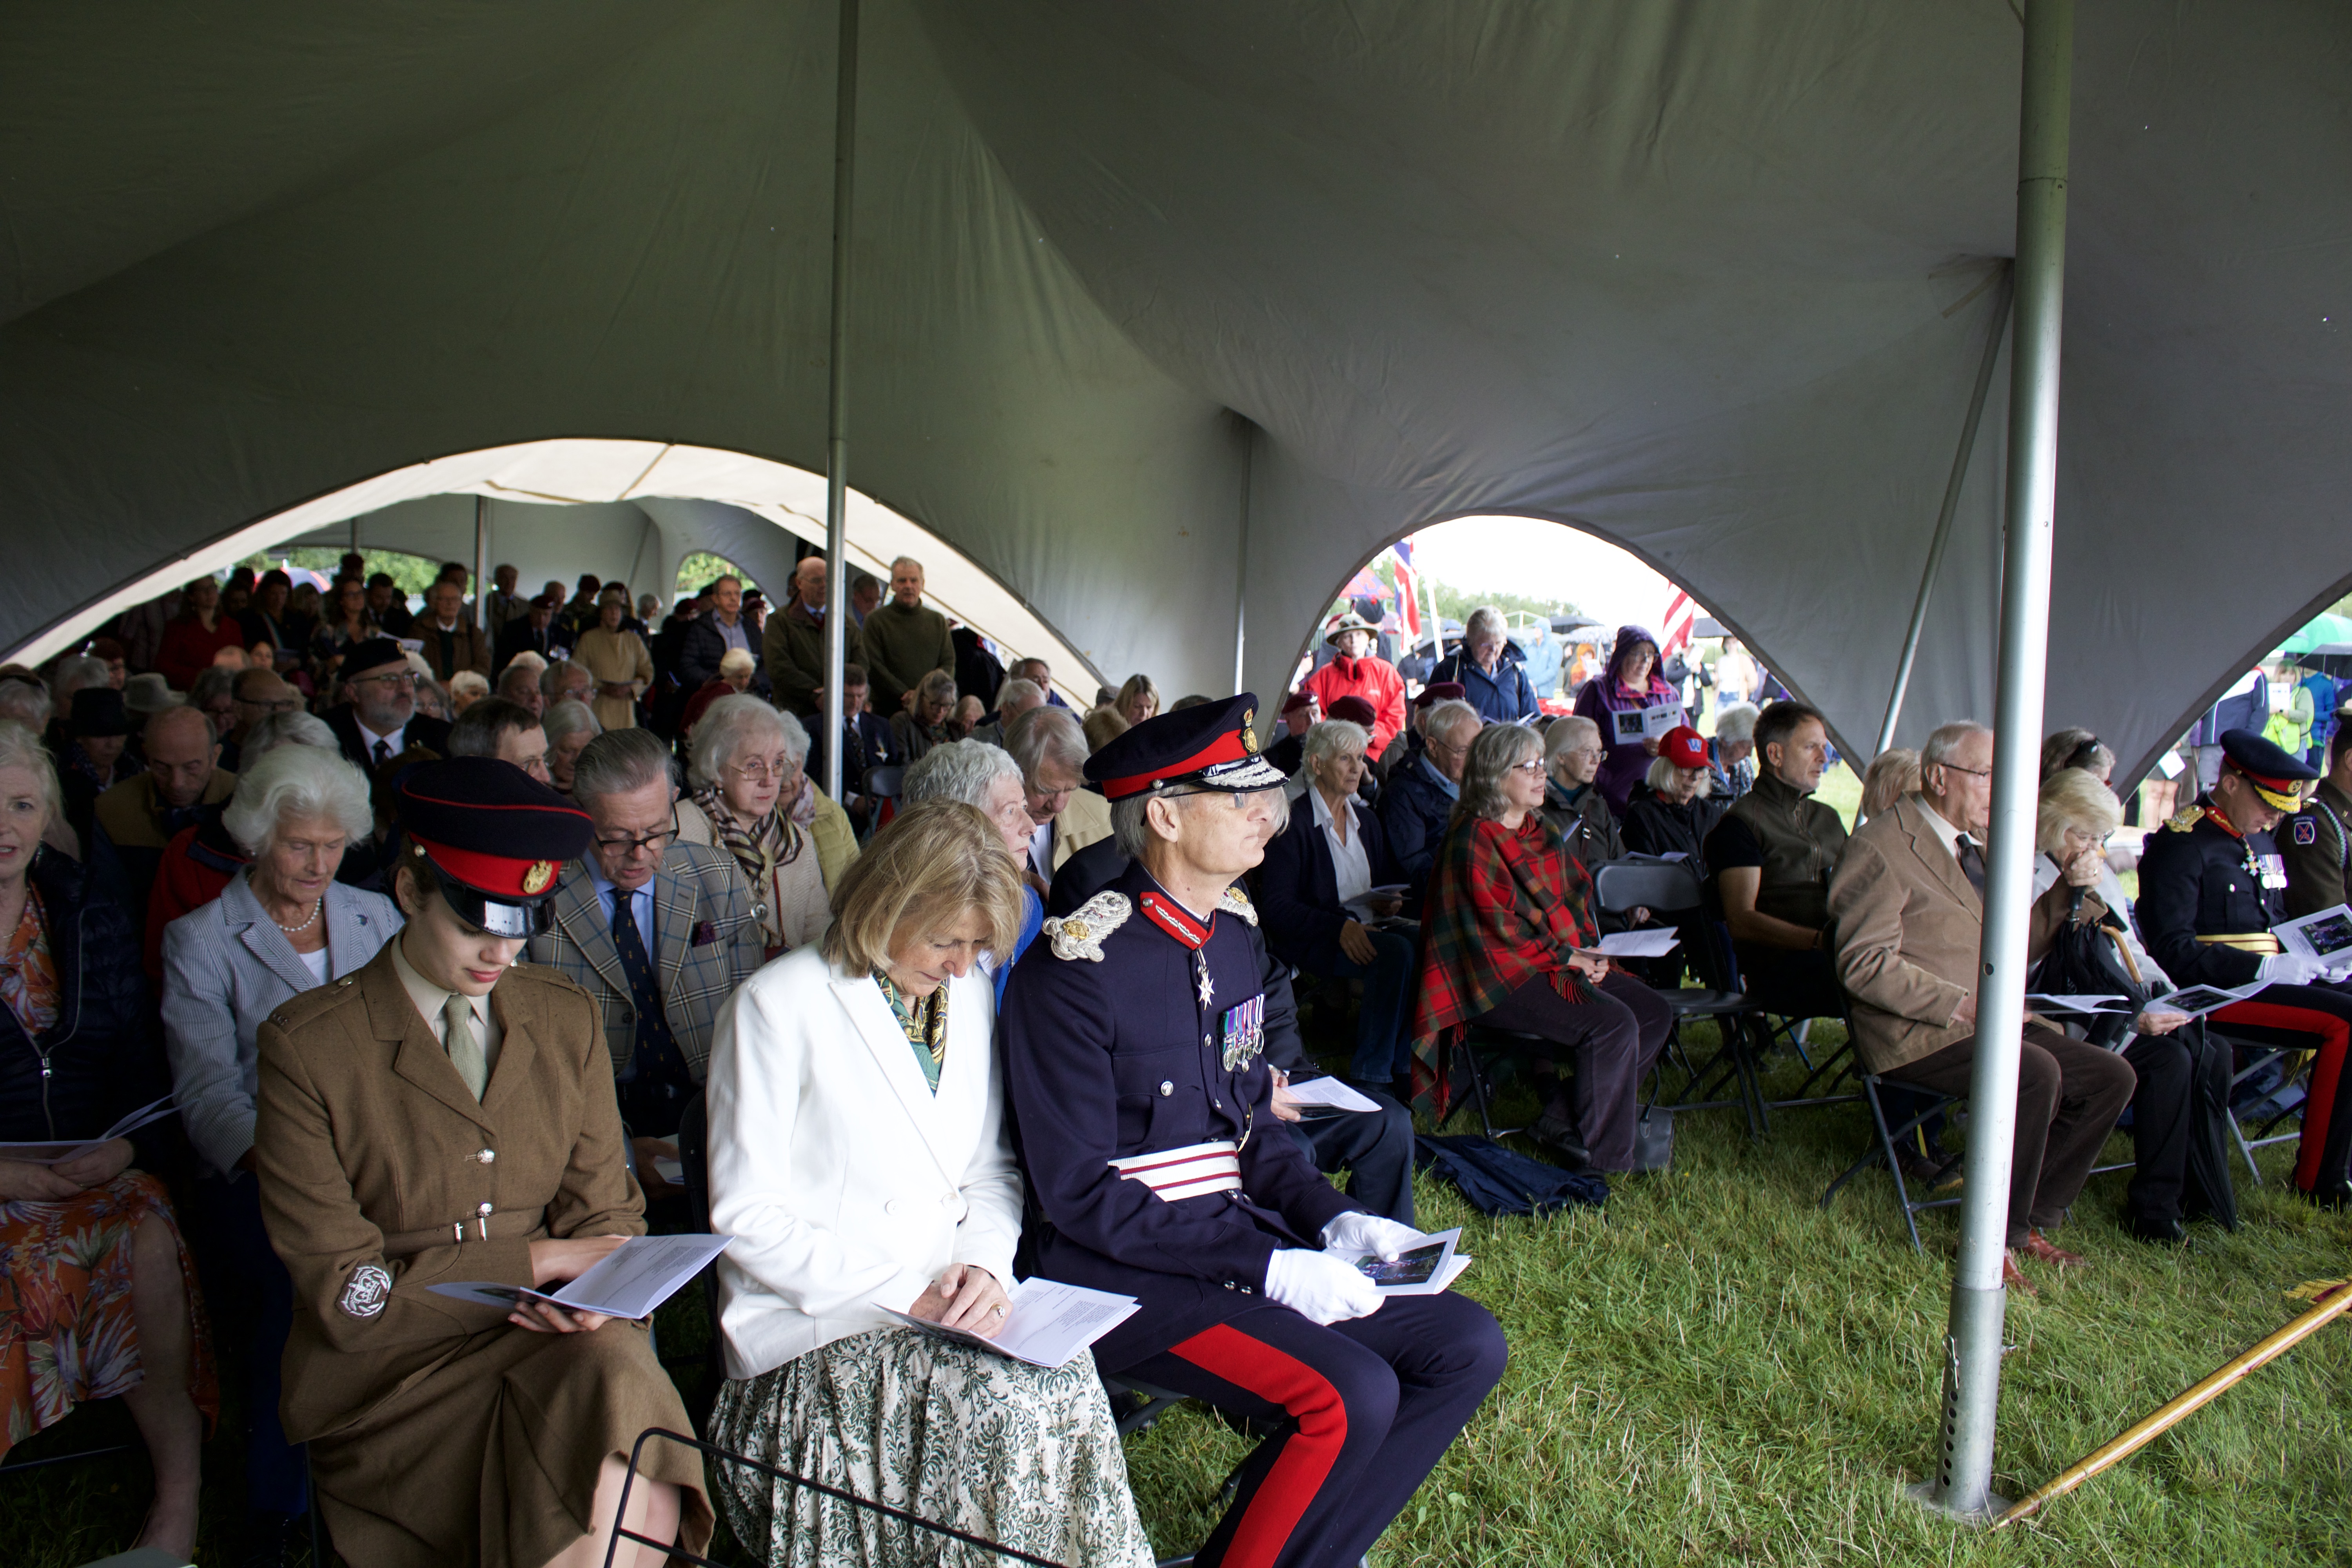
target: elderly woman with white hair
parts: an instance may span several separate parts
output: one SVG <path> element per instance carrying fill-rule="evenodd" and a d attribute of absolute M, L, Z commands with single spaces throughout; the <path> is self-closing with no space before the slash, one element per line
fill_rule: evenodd
<path fill-rule="evenodd" d="M 548 742 L 547 762 L 551 786 L 568 795 L 572 790 L 574 768 L 580 754 L 592 741 L 604 732 L 604 726 L 587 703 L 575 698 L 565 698 L 550 703 L 541 718 L 541 728 Z"/>
<path fill-rule="evenodd" d="M 1756 776 L 1754 731 L 1760 710 L 1755 703 L 1742 701 L 1727 703 L 1718 709 L 1714 734 L 1708 745 L 1715 778 L 1714 795 L 1727 805 L 1745 795 L 1754 784 Z"/>
<path fill-rule="evenodd" d="M 1464 698 L 1487 723 L 1532 721 L 1541 710 L 1517 651 L 1510 647 L 1503 614 L 1492 605 L 1474 608 L 1465 624 L 1463 640 L 1457 651 L 1439 661 L 1431 673 L 1428 684 L 1456 682 L 1464 687 Z"/>
<path fill-rule="evenodd" d="M 2137 1165 L 2125 1199 L 2125 1227 L 2144 1240 L 2176 1243 L 2183 1239 L 2183 1215 L 2210 1216 L 2234 1229 L 2236 1208 L 2225 1162 L 2197 1159 L 2200 1146 L 2215 1154 L 2222 1148 L 2218 1136 L 2197 1137 L 2198 1121 L 2211 1132 L 2225 1111 L 2232 1064 L 2230 1047 L 2210 1039 L 2182 1013 L 2165 1007 L 2160 996 L 2174 987 L 2134 930 L 2126 894 L 2103 849 L 2122 817 L 2121 803 L 2094 770 L 2073 764 L 2047 774 L 2039 789 L 2033 893 L 2039 899 L 2079 862 L 2095 863 L 2098 874 L 2069 921 L 2075 931 L 2060 935 L 2031 981 L 2030 989 L 2079 991 L 2095 980 L 2098 994 L 2135 990 L 2148 1002 L 2127 1020 L 2121 1014 L 2088 1019 L 2088 1038 L 2112 1048 L 2129 1033 L 2120 1053 L 2137 1075 L 2131 1111 Z M 2061 732 L 2074 746 L 2087 734 Z M 2088 932 L 2087 944 L 2072 939 Z"/>
<path fill-rule="evenodd" d="M 1558 720 L 1544 735 L 1546 793 L 1540 814 L 1559 836 L 1568 852 L 1575 855 L 1587 869 L 1622 857 L 1626 850 L 1618 816 L 1594 781 L 1606 752 L 1598 725 L 1588 717 L 1571 716 Z"/>
<path fill-rule="evenodd" d="M 804 773 L 810 738 L 796 718 L 750 694 L 735 694 L 711 702 L 695 727 L 689 748 L 689 796 L 677 803 L 680 841 L 720 847 L 733 857 L 753 891 L 755 910 L 769 958 L 818 939 L 828 924 L 831 879 L 814 819 L 795 815 L 805 795 L 811 795 Z M 835 836 L 850 840 L 845 816 L 821 795 L 814 796 L 836 819 Z M 851 839 L 841 863 L 856 853 Z"/>
<path fill-rule="evenodd" d="M 326 744 L 275 744 L 243 772 L 220 822 L 251 862 L 228 881 L 216 899 L 172 921 L 163 932 L 162 1015 L 175 1099 L 200 1166 L 196 1205 L 216 1250 L 215 1310 L 247 1333 L 248 1426 L 245 1470 L 252 1535 L 287 1542 L 291 1521 L 307 1507 L 302 1453 L 288 1442 L 279 1422 L 279 1366 L 293 1312 L 290 1279 L 267 1239 L 254 1179 L 259 1027 L 288 998 L 359 971 L 401 927 L 403 919 L 390 899 L 335 880 L 347 846 L 366 840 L 373 822 L 368 783 L 358 768 L 341 757 L 330 733 Z M 231 1311 L 221 1291 L 247 1299 Z"/>
<path fill-rule="evenodd" d="M 1042 882 L 1029 862 L 1034 825 L 1026 807 L 1027 793 L 1022 770 L 1007 751 L 984 742 L 969 738 L 935 747 L 905 771 L 902 801 L 908 807 L 934 799 L 958 800 L 980 809 L 1000 839 L 1024 881 L 1024 916 L 1011 952 L 1000 963 L 992 956 L 982 961 L 982 969 L 990 973 L 1000 1005 L 1010 972 L 1042 928 L 1045 908 Z"/>

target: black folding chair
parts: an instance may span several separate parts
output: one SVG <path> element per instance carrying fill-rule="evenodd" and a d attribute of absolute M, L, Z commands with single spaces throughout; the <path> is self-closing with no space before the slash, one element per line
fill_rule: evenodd
<path fill-rule="evenodd" d="M 1862 1077 L 1862 1098 L 1870 1110 L 1875 1142 L 1828 1186 L 1817 1206 L 1825 1211 L 1841 1188 L 1858 1173 L 1875 1163 L 1884 1163 L 1892 1176 L 1914 1250 L 1925 1253 L 1915 1218 L 1923 1210 L 1957 1205 L 1960 1197 L 1915 1199 L 1910 1193 L 1896 1152 L 1897 1142 L 1908 1136 L 1936 1114 L 1957 1101 L 1955 1098 L 1908 1085 L 1900 1086 L 1905 1092 L 1925 1100 L 1925 1105 L 1899 1126 L 1890 1128 L 1881 1100 L 1882 1081 L 1877 1075 L 1864 1072 Z"/>
<path fill-rule="evenodd" d="M 2300 1141 L 2300 1131 L 2279 1133 L 2273 1130 L 2291 1118 L 2300 1122 L 2304 1107 L 2307 1104 L 2309 1063 L 2284 1073 L 2275 1092 L 2282 1092 L 2303 1079 L 2306 1099 L 2275 1111 L 2249 1137 L 2233 1101 L 2239 1086 L 2285 1058 L 2311 1049 L 2305 1045 L 2278 1045 L 2216 1028 L 2210 1017 L 2205 1021 L 2209 1037 L 2231 1047 L 2244 1066 L 2234 1070 L 2230 1081 L 2230 1100 L 2224 1100 L 2230 1129 L 2255 1185 L 2264 1182 L 2253 1154 L 2257 1149 Z"/>
<path fill-rule="evenodd" d="M 1761 1136 L 1766 1126 L 1761 1084 L 1746 1027 L 1761 1011 L 1741 993 L 1713 983 L 1726 979 L 1724 961 L 1715 950 L 1702 889 L 1694 872 L 1684 862 L 1646 859 L 1605 862 L 1592 870 L 1596 898 L 1603 912 L 1622 917 L 1643 907 L 1698 935 L 1685 956 L 1706 985 L 1655 989 L 1674 1017 L 1665 1052 L 1689 1074 L 1680 1099 L 1664 1108 L 1675 1112 L 1738 1108 L 1746 1114 L 1751 1136 Z M 1707 1018 L 1717 1021 L 1721 1044 L 1704 1067 L 1694 1067 L 1681 1047 L 1680 1028 L 1685 1019 Z M 1737 1098 L 1707 1100 L 1701 1097 L 1735 1084 Z"/>

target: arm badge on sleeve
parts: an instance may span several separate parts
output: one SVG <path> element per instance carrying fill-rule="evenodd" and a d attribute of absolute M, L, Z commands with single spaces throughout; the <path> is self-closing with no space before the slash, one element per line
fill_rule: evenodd
<path fill-rule="evenodd" d="M 1132 906 L 1126 895 L 1108 890 L 1097 894 L 1069 916 L 1045 919 L 1042 927 L 1056 957 L 1067 961 L 1082 959 L 1097 963 L 1104 962 L 1102 941 L 1125 922 L 1132 913 Z"/>
<path fill-rule="evenodd" d="M 393 1286 L 392 1276 L 383 1268 L 373 1263 L 361 1265 L 352 1270 L 337 1304 L 345 1314 L 362 1320 L 372 1319 L 381 1314 L 388 1300 Z"/>
<path fill-rule="evenodd" d="M 2316 841 L 2316 825 L 2315 820 L 2306 816 L 2297 816 L 2293 823 L 2293 840 L 2295 845 L 2302 847 L 2315 846 Z"/>

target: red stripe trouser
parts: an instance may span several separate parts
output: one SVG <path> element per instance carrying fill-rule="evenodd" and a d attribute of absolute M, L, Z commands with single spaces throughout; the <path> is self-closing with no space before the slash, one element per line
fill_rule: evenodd
<path fill-rule="evenodd" d="M 2344 1071 L 2347 1047 L 2352 1046 L 2352 994 L 2330 986 L 2271 985 L 2250 999 L 2213 1013 L 2213 1021 L 2234 1037 L 2250 1037 L 2264 1044 L 2290 1045 L 2316 1050 L 2309 1094 L 2304 1113 L 2294 1183 L 2304 1193 L 2341 1190 L 2352 1170 L 2352 1108 L 2341 1102 L 2352 1098 L 2352 1075 Z"/>
<path fill-rule="evenodd" d="M 1500 1328 L 1486 1309 L 1464 1296 L 1391 1297 L 1372 1315 L 1325 1327 L 1271 1301 L 1251 1307 L 1156 1355 L 1114 1372 L 1276 1427 L 1241 1467 L 1236 1498 L 1193 1561 L 1202 1568 L 1284 1568 L 1309 1564 L 1354 1567 L 1407 1501 L 1503 1373 L 1507 1352 Z"/>

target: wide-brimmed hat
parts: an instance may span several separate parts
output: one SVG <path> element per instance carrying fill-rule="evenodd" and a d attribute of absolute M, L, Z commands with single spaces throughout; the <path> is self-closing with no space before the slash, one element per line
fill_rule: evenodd
<path fill-rule="evenodd" d="M 148 672 L 130 676 L 121 692 L 122 704 L 129 713 L 144 717 L 184 705 L 186 700 L 184 695 L 171 689 L 164 677 L 158 673 Z"/>
<path fill-rule="evenodd" d="M 1351 610 L 1339 618 L 1327 631 L 1326 645 L 1336 646 L 1340 636 L 1349 631 L 1363 631 L 1377 636 L 1378 628 Z"/>

